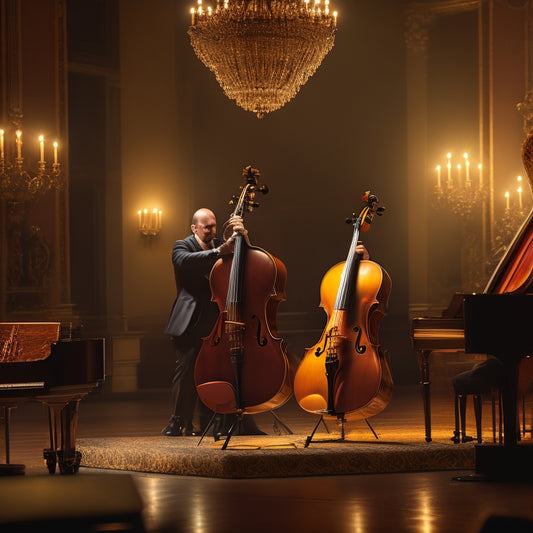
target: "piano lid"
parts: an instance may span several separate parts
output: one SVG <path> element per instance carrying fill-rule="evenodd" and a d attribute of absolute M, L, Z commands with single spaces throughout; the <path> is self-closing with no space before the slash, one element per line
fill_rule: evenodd
<path fill-rule="evenodd" d="M 492 275 L 483 293 L 491 294 L 514 293 L 521 293 L 533 291 L 533 208 L 529 215 L 513 239 L 507 251 Z"/>
<path fill-rule="evenodd" d="M 51 343 L 59 341 L 60 331 L 60 322 L 0 322 L 0 363 L 34 361 L 45 359 L 51 354 Z"/>

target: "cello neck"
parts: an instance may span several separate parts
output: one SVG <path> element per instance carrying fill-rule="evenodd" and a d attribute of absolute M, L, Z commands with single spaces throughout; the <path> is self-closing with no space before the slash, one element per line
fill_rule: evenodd
<path fill-rule="evenodd" d="M 243 282 L 244 260 L 244 248 L 245 246 L 243 236 L 239 234 L 235 236 L 233 257 L 230 274 L 227 297 L 226 300 L 226 306 L 230 320 L 238 320 L 239 316 L 239 307 L 243 300 Z"/>
<path fill-rule="evenodd" d="M 335 303 L 335 310 L 348 310 L 351 306 L 353 294 L 353 289 L 359 266 L 360 258 L 356 251 L 356 247 L 359 240 L 360 229 L 361 225 L 361 219 L 359 216 L 355 221 L 354 226 L 354 230 L 350 247 L 343 271 Z"/>

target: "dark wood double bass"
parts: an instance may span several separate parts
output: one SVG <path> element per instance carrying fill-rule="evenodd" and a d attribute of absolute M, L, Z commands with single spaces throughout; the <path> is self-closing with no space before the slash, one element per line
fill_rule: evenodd
<path fill-rule="evenodd" d="M 280 302 L 285 299 L 286 269 L 282 262 L 261 248 L 249 244 L 244 236 L 236 234 L 233 255 L 224 256 L 215 263 L 210 275 L 212 298 L 218 305 L 220 314 L 210 335 L 205 338 L 195 364 L 195 383 L 198 394 L 203 403 L 216 413 L 225 414 L 235 413 L 239 416 L 272 410 L 284 404 L 292 394 L 292 381 L 293 375 L 285 349 L 285 342 L 277 336 L 276 313 Z M 257 186 L 259 171 L 248 166 L 242 171 L 247 183 L 243 187 L 233 214 L 241 216 L 259 206 L 254 197 L 257 192 L 268 193 L 266 186 Z"/>
<path fill-rule="evenodd" d="M 294 384 L 295 399 L 304 410 L 343 421 L 347 419 L 365 419 L 382 411 L 390 401 L 393 384 L 389 364 L 379 344 L 378 332 L 381 319 L 385 316 L 391 287 L 391 280 L 387 272 L 375 262 L 361 259 L 356 250 L 360 233 L 368 230 L 375 214 L 380 215 L 384 208 L 378 206 L 378 198 L 367 191 L 362 199 L 366 204 L 360 215 L 347 220 L 355 226 L 347 260 L 334 266 L 324 276 L 320 287 L 321 304 L 328 316 L 326 326 L 317 344 L 307 350 L 297 369 Z"/>

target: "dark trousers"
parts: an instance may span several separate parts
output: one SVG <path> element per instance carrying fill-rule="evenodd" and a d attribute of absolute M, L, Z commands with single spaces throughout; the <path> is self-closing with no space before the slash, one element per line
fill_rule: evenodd
<path fill-rule="evenodd" d="M 193 422 L 196 418 L 202 430 L 206 427 L 213 413 L 199 400 L 196 390 L 194 380 L 194 370 L 196 359 L 202 345 L 202 339 L 198 336 L 187 333 L 179 337 L 171 337 L 172 342 L 176 353 L 176 365 L 172 382 L 172 389 L 171 394 L 173 410 L 174 415 L 181 417 L 184 425 L 192 427 Z"/>

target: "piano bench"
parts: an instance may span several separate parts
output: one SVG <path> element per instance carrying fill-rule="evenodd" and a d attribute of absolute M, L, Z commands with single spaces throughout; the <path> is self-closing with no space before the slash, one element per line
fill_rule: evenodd
<path fill-rule="evenodd" d="M 455 412 L 455 428 L 452 441 L 456 443 L 465 442 L 471 442 L 474 438 L 466 434 L 466 412 L 467 394 L 455 394 L 455 402 L 454 406 Z M 492 412 L 492 423 L 493 443 L 497 442 L 496 433 L 496 418 L 499 422 L 498 433 L 498 442 L 502 443 L 502 412 L 501 393 L 499 389 L 495 388 L 489 392 L 490 396 Z M 478 443 L 482 443 L 482 394 L 477 393 L 472 394 L 476 427 L 476 438 Z M 498 407 L 498 418 L 496 415 L 496 404 Z"/>
<path fill-rule="evenodd" d="M 490 358 L 477 364 L 471 369 L 457 375 L 452 380 L 455 396 L 454 406 L 455 428 L 452 441 L 456 443 L 463 442 L 469 442 L 474 439 L 466 434 L 466 411 L 467 399 L 470 394 L 473 398 L 476 428 L 476 436 L 478 444 L 482 442 L 482 395 L 490 395 L 492 410 L 492 422 L 493 442 L 496 442 L 496 403 L 498 404 L 499 434 L 499 441 L 502 441 L 502 417 L 501 382 L 502 369 L 500 361 L 494 358 Z"/>

